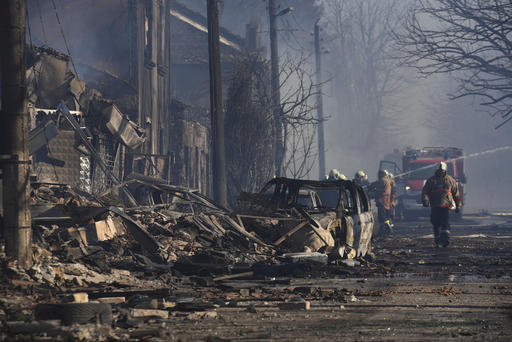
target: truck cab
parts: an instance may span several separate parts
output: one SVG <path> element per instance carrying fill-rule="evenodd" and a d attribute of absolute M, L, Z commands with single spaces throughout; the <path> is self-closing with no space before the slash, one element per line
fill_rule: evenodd
<path fill-rule="evenodd" d="M 462 149 L 453 147 L 426 147 L 419 149 L 415 149 L 409 148 L 402 153 L 402 163 L 401 167 L 395 161 L 384 160 L 380 162 L 380 167 L 394 173 L 397 186 L 397 199 L 396 214 L 397 218 L 410 219 L 414 219 L 421 216 L 429 216 L 429 209 L 422 206 L 422 202 L 421 193 L 426 180 L 434 174 L 440 162 L 445 162 L 448 167 L 447 173 L 455 179 L 457 183 L 462 202 L 464 205 L 464 185 L 466 181 L 464 170 L 464 153 Z M 462 208 L 458 216 L 459 219 L 462 212 Z"/>

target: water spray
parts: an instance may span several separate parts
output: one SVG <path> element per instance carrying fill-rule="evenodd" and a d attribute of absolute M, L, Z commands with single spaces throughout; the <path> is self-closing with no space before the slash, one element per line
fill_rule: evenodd
<path fill-rule="evenodd" d="M 450 162 L 462 159 L 466 159 L 470 158 L 479 157 L 488 154 L 492 154 L 503 151 L 508 151 L 506 150 L 512 151 L 512 146 L 504 146 L 497 148 L 488 150 L 480 152 L 476 152 L 468 155 L 458 157 L 445 160 L 443 161 L 446 162 Z M 394 176 L 395 178 L 399 178 L 419 171 L 431 168 L 433 167 L 431 163 L 430 165 L 425 166 L 417 169 L 402 173 Z"/>

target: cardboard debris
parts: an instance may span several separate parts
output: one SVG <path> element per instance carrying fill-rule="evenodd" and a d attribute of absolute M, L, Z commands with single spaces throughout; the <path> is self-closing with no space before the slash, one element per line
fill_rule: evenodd
<path fill-rule="evenodd" d="M 89 235 L 89 239 L 93 239 L 97 241 L 104 241 L 109 240 L 119 235 L 126 233 L 126 229 L 124 227 L 120 222 L 116 222 L 112 217 L 108 216 L 105 220 L 98 221 L 91 225 L 88 230 Z"/>

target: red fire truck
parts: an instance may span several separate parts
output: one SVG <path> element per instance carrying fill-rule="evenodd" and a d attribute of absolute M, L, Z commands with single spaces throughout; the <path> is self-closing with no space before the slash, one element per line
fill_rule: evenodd
<path fill-rule="evenodd" d="M 448 167 L 448 174 L 456 180 L 463 205 L 464 205 L 464 185 L 466 182 L 466 177 L 464 171 L 464 153 L 462 149 L 453 147 L 424 147 L 420 149 L 407 148 L 402 154 L 402 165 L 398 165 L 397 161 L 389 160 L 382 160 L 379 167 L 388 171 L 394 174 L 397 185 L 397 201 L 395 217 L 399 219 L 414 219 L 421 216 L 429 216 L 429 209 L 422 206 L 421 193 L 426 180 L 434 174 L 439 162 L 444 161 Z M 459 214 L 455 215 L 456 219 L 461 217 L 462 213 L 462 207 Z"/>

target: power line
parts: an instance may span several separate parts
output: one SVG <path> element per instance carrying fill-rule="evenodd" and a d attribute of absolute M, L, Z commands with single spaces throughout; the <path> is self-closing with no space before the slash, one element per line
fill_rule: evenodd
<path fill-rule="evenodd" d="M 26 19 L 26 23 L 28 30 L 30 45 L 31 49 L 33 45 L 32 41 L 31 28 L 30 23 L 30 19 L 29 15 L 28 6 L 26 6 L 25 9 Z"/>
<path fill-rule="evenodd" d="M 39 19 L 40 19 L 42 31 L 43 37 L 44 42 L 47 47 L 48 44 L 47 38 L 46 34 L 45 27 L 44 23 L 41 9 L 40 5 L 40 1 L 35 1 L 37 5 L 39 14 Z"/>
<path fill-rule="evenodd" d="M 61 23 L 56 6 L 54 0 L 51 0 L 55 13 L 57 21 L 59 25 L 60 31 L 65 45 L 67 52 L 67 53 L 70 57 L 71 62 L 76 76 L 78 79 L 78 74 L 72 57 L 71 54 L 66 38 L 64 33 L 63 26 Z"/>

